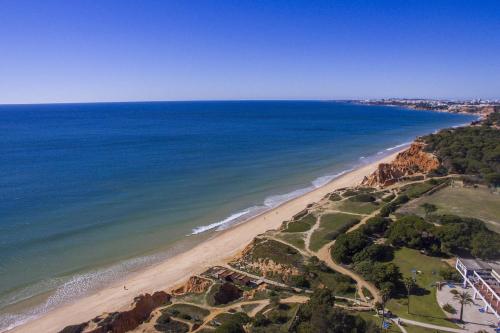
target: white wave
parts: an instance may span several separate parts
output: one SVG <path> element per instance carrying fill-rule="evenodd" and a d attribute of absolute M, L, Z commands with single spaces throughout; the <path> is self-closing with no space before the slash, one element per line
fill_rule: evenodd
<path fill-rule="evenodd" d="M 120 279 L 127 273 L 155 261 L 157 256 L 146 256 L 137 258 L 130 259 L 104 269 L 98 269 L 81 274 L 77 274 L 63 278 L 56 278 L 43 282 L 43 285 L 48 285 L 56 287 L 55 292 L 46 299 L 43 303 L 25 310 L 20 313 L 5 313 L 0 315 L 0 332 L 5 332 L 25 323 L 34 320 L 50 310 L 75 299 L 82 297 L 113 281 Z M 21 291 L 21 298 L 16 301 L 25 299 L 28 294 L 33 291 L 33 287 L 28 289 Z M 42 284 L 38 284 L 34 286 L 42 286 Z M 35 292 L 32 296 L 37 294 Z M 12 299 L 10 301 L 16 300 Z"/>
<path fill-rule="evenodd" d="M 319 177 L 312 181 L 310 186 L 302 188 L 283 194 L 269 196 L 264 201 L 263 205 L 259 206 L 254 206 L 233 214 L 226 218 L 220 221 L 212 223 L 208 225 L 197 227 L 193 229 L 191 235 L 202 233 L 214 229 L 218 231 L 224 230 L 233 225 L 243 222 L 268 210 L 276 207 L 284 203 L 325 185 L 348 172 L 354 169 L 350 168 L 335 174 Z"/>
<path fill-rule="evenodd" d="M 192 231 L 192 235 L 198 234 L 215 228 L 228 223 L 241 217 L 244 215 L 248 214 L 250 211 L 250 209 L 245 209 L 245 210 L 235 213 L 226 218 L 222 220 L 205 226 L 201 226 L 193 229 Z"/>
<path fill-rule="evenodd" d="M 308 192 L 314 189 L 313 185 L 308 187 L 299 189 L 284 194 L 274 195 L 269 197 L 265 199 L 264 204 L 265 206 L 269 208 L 273 208 L 278 206 L 287 201 L 291 200 Z"/>
<path fill-rule="evenodd" d="M 399 144 L 392 147 L 387 148 L 386 151 L 390 151 L 406 146 L 410 145 L 413 142 L 404 142 L 406 143 Z"/>
<path fill-rule="evenodd" d="M 312 182 L 313 186 L 316 188 L 322 187 L 323 186 L 327 184 L 333 180 L 353 170 L 355 168 L 349 168 L 338 173 L 331 175 L 323 176 L 318 178 Z"/>

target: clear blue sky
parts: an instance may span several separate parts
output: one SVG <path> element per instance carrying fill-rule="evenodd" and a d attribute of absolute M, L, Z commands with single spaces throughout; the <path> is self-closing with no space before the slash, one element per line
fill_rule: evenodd
<path fill-rule="evenodd" d="M 326 99 L 394 97 L 500 98 L 500 1 L 461 0 L 371 1 L 218 1 L 185 1 L 63 0 L 2 0 L 0 4 L 0 103 L 19 103 L 93 101 L 238 99 Z"/>

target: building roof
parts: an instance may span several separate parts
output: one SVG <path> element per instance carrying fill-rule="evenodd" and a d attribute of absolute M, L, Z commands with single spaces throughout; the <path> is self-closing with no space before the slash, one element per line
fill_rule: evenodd
<path fill-rule="evenodd" d="M 500 273 L 500 262 L 498 261 L 486 261 L 476 258 L 458 258 L 461 262 L 467 269 L 468 270 L 492 270 L 498 273 Z"/>

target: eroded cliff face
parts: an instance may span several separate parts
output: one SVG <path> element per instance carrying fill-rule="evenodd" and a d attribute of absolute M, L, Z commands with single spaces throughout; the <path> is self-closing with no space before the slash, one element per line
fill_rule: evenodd
<path fill-rule="evenodd" d="M 292 276 L 301 274 L 301 271 L 297 267 L 276 262 L 269 258 L 254 258 L 252 254 L 256 245 L 258 244 L 259 240 L 255 239 L 252 243 L 246 246 L 239 256 L 236 257 L 230 264 L 241 270 L 248 271 L 267 278 L 272 278 L 278 276 L 285 282 L 289 282 Z"/>
<path fill-rule="evenodd" d="M 191 276 L 185 285 L 172 291 L 172 294 L 177 295 L 181 295 L 189 293 L 193 293 L 200 294 L 206 292 L 211 285 L 212 285 L 212 281 L 209 280 L 198 276 Z"/>
<path fill-rule="evenodd" d="M 394 160 L 390 163 L 380 163 L 377 168 L 377 170 L 363 180 L 361 185 L 368 186 L 379 186 L 384 187 L 395 183 L 405 177 L 420 174 L 425 174 L 433 170 L 437 169 L 440 165 L 438 158 L 432 154 L 424 151 L 423 149 L 425 145 L 423 142 L 414 142 L 408 149 L 398 154 Z"/>
<path fill-rule="evenodd" d="M 122 333 L 127 332 L 136 328 L 148 318 L 153 310 L 169 302 L 170 300 L 170 295 L 162 291 L 151 294 L 147 294 L 141 295 L 135 298 L 131 309 L 123 312 L 115 312 L 95 318 L 85 323 L 69 326 L 63 329 L 60 333 L 105 333 L 109 332 L 116 333 Z"/>

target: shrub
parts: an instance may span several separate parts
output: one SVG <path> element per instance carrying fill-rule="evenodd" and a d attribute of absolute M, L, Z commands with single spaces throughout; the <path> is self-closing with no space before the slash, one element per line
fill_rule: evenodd
<path fill-rule="evenodd" d="M 434 243 L 434 239 L 431 237 L 429 232 L 433 230 L 433 225 L 424 221 L 422 218 L 414 215 L 409 215 L 401 218 L 397 221 L 390 225 L 387 234 L 389 242 L 395 246 L 407 246 L 411 248 L 429 248 Z"/>
<path fill-rule="evenodd" d="M 361 193 L 350 198 L 348 200 L 355 202 L 373 202 L 377 199 L 375 197 L 369 194 L 365 193 Z"/>
<path fill-rule="evenodd" d="M 500 235 L 496 233 L 489 231 L 482 231 L 473 236 L 471 243 L 471 253 L 476 257 L 484 259 L 496 259 L 500 257 Z"/>
<path fill-rule="evenodd" d="M 227 321 L 220 326 L 215 329 L 214 332 L 217 333 L 245 333 L 245 330 L 244 330 L 242 325 L 234 321 Z"/>
<path fill-rule="evenodd" d="M 382 201 L 386 202 L 390 202 L 391 201 L 396 197 L 395 194 L 392 193 L 382 198 Z"/>
<path fill-rule="evenodd" d="M 294 275 L 292 276 L 291 277 L 291 281 L 294 286 L 301 288 L 309 288 L 310 286 L 310 282 L 302 275 Z"/>
<path fill-rule="evenodd" d="M 329 196 L 329 200 L 332 201 L 338 201 L 342 200 L 342 198 L 339 194 L 334 192 L 335 193 L 333 193 Z"/>
<path fill-rule="evenodd" d="M 334 245 L 331 250 L 331 254 L 333 259 L 338 262 L 348 264 L 352 262 L 352 256 L 361 250 L 365 247 L 370 243 L 368 237 L 358 230 L 348 233 L 339 235 Z"/>
<path fill-rule="evenodd" d="M 391 221 L 389 218 L 383 217 L 379 215 L 377 215 L 367 220 L 365 224 L 360 228 L 363 233 L 368 236 L 370 236 L 374 234 L 380 234 L 384 233 L 387 229 L 387 228 Z"/>
<path fill-rule="evenodd" d="M 448 303 L 447 303 L 443 305 L 443 310 L 451 314 L 456 314 L 457 312 L 455 308 L 451 305 Z"/>
<path fill-rule="evenodd" d="M 461 275 L 454 269 L 450 267 L 448 267 L 440 270 L 439 274 L 444 280 L 449 281 L 457 281 L 455 282 L 461 281 Z"/>

